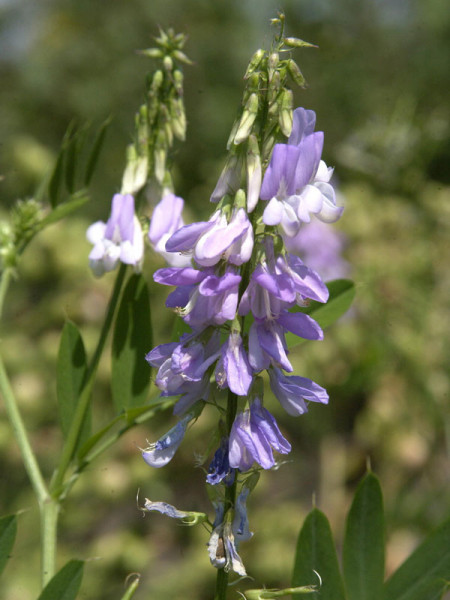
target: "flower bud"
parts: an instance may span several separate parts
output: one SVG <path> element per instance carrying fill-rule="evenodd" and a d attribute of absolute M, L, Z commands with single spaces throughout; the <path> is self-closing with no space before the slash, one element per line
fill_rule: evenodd
<path fill-rule="evenodd" d="M 161 86 L 164 80 L 164 75 L 162 71 L 158 70 L 154 73 L 153 78 L 151 84 L 151 91 L 153 92 L 157 92 Z"/>
<path fill-rule="evenodd" d="M 183 74 L 179 69 L 175 69 L 173 73 L 173 81 L 175 89 L 179 95 L 182 95 L 183 91 L 183 78 L 184 80 Z"/>
<path fill-rule="evenodd" d="M 238 129 L 234 138 L 234 144 L 237 145 L 243 142 L 249 135 L 252 127 L 257 115 L 258 109 L 258 97 L 256 93 L 252 93 L 246 103 L 239 125 Z"/>
<path fill-rule="evenodd" d="M 166 55 L 163 60 L 163 65 L 165 70 L 169 72 L 172 71 L 173 67 L 173 61 L 171 57 Z"/>
<path fill-rule="evenodd" d="M 288 71 L 293 80 L 298 86 L 303 87 L 305 86 L 305 79 L 299 68 L 297 64 L 294 60 L 290 59 L 289 58 L 287 65 Z"/>
<path fill-rule="evenodd" d="M 243 79 L 248 79 L 251 74 L 258 68 L 262 61 L 265 55 L 265 51 L 261 49 L 260 49 L 255 52 L 250 61 Z"/>
<path fill-rule="evenodd" d="M 262 175 L 261 163 L 258 143 L 255 135 L 250 135 L 248 144 L 249 148 L 247 155 L 246 168 L 247 166 L 247 212 L 250 213 L 254 210 L 258 201 L 261 187 Z"/>
<path fill-rule="evenodd" d="M 288 38 L 283 38 L 284 45 L 295 48 L 304 47 L 312 47 L 317 48 L 318 46 L 305 41 L 298 38 L 292 37 L 286 37 Z"/>
<path fill-rule="evenodd" d="M 288 138 L 290 134 L 292 129 L 293 119 L 293 115 L 292 111 L 293 105 L 293 94 L 291 90 L 286 89 L 281 92 L 280 96 L 279 113 L 278 117 L 280 128 L 283 134 Z"/>
<path fill-rule="evenodd" d="M 186 120 L 183 102 L 180 98 L 170 98 L 170 113 L 171 123 L 172 129 L 174 134 L 179 140 L 184 141 L 186 132 Z"/>

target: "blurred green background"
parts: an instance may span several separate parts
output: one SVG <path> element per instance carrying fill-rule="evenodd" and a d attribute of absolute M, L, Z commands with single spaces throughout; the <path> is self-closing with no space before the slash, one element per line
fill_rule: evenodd
<path fill-rule="evenodd" d="M 186 199 L 188 219 L 206 219 L 211 209 L 208 200 L 224 162 L 226 140 L 240 101 L 242 77 L 252 52 L 271 43 L 269 21 L 281 7 L 286 13 L 287 31 L 320 47 L 294 52 L 309 85 L 305 91 L 296 91 L 296 104 L 316 111 L 318 129 L 325 131 L 324 159 L 334 166 L 346 212 L 337 227 L 347 238 L 345 253 L 358 292 L 352 311 L 326 332 L 325 342 L 305 344 L 294 356 L 296 371 L 329 389 L 330 406 L 311 406 L 308 416 L 293 420 L 271 400 L 267 402 L 293 446 L 292 461 L 265 476 L 248 503 L 254 539 L 242 546 L 241 556 L 255 581 L 251 587 L 289 584 L 297 532 L 316 495 L 316 503 L 329 517 L 339 542 L 351 496 L 369 458 L 384 488 L 387 523 L 387 574 L 393 570 L 432 527 L 448 514 L 450 499 L 448 484 L 450 291 L 449 93 L 450 15 L 445 0 L 264 0 L 116 0 L 109 2 L 90 0 L 0 0 L 1 205 L 2 217 L 17 198 L 30 197 L 53 162 L 68 124 L 91 122 L 95 128 L 110 114 L 113 118 L 92 187 L 93 201 L 78 214 L 45 231 L 24 254 L 20 275 L 9 294 L 2 333 L 5 361 L 45 474 L 51 474 L 62 443 L 57 421 L 54 375 L 60 332 L 66 316 L 75 321 L 92 351 L 114 276 L 94 280 L 87 267 L 86 227 L 94 219 L 106 219 L 112 194 L 119 190 L 126 146 L 132 139 L 134 114 L 143 97 L 145 76 L 153 65 L 134 51 L 151 46 L 159 25 L 189 34 L 186 52 L 196 64 L 185 69 L 185 96 L 188 120 L 187 143 L 176 146 L 176 191 Z M 80 599 L 120 599 L 127 574 L 140 571 L 143 580 L 136 598 L 211 599 L 215 575 L 206 553 L 207 533 L 200 527 L 188 530 L 157 514 L 143 519 L 135 500 L 138 487 L 142 497 L 168 501 L 183 509 L 208 510 L 202 469 L 194 469 L 194 454 L 202 452 L 215 416 L 207 412 L 189 433 L 171 465 L 160 471 L 150 470 L 140 458 L 138 448 L 167 430 L 175 422 L 169 412 L 126 435 L 112 452 L 98 459 L 75 486 L 61 516 L 59 566 L 72 557 L 88 559 Z M 1 470 L 0 514 L 21 511 L 18 539 L 0 586 L 3 600 L 34 600 L 39 582 L 38 513 L 18 451 L 1 406 L 0 436 Z M 144 271 L 151 287 L 155 343 L 165 342 L 174 316 L 162 306 L 167 291 L 152 284 L 151 273 L 163 262 L 149 251 Z M 112 417 L 107 353 L 94 394 L 94 421 L 99 427 Z"/>

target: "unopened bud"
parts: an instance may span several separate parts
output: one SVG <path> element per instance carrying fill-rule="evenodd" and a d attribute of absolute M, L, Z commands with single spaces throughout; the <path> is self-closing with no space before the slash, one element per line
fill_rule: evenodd
<path fill-rule="evenodd" d="M 172 98 L 170 101 L 170 113 L 171 123 L 172 129 L 174 134 L 179 140 L 184 141 L 186 132 L 186 120 L 183 102 L 180 98 L 176 99 Z"/>
<path fill-rule="evenodd" d="M 183 95 L 183 78 L 184 80 L 183 74 L 179 69 L 175 69 L 173 73 L 173 80 L 175 89 L 179 95 Z"/>
<path fill-rule="evenodd" d="M 294 60 L 290 59 L 289 60 L 287 64 L 288 71 L 293 80 L 298 86 L 303 87 L 305 86 L 305 79 L 298 66 Z"/>
<path fill-rule="evenodd" d="M 259 67 L 265 55 L 265 51 L 261 49 L 260 49 L 255 52 L 250 61 L 244 76 L 244 79 L 248 79 L 251 74 Z"/>
<path fill-rule="evenodd" d="M 144 186 L 147 180 L 148 172 L 148 161 L 147 156 L 138 156 L 133 145 L 130 145 L 127 149 L 127 164 L 122 179 L 121 194 L 134 194 Z"/>
<path fill-rule="evenodd" d="M 283 38 L 283 43 L 287 46 L 295 48 L 304 47 L 311 47 L 318 48 L 318 46 L 305 41 L 298 38 L 292 37 L 286 37 L 288 38 Z"/>
<path fill-rule="evenodd" d="M 163 54 L 162 50 L 157 48 L 150 48 L 148 49 L 140 50 L 136 51 L 141 55 L 152 58 L 162 58 Z"/>
<path fill-rule="evenodd" d="M 169 72 L 172 71 L 173 67 L 173 61 L 171 57 L 166 55 L 163 60 L 163 65 L 165 70 Z"/>
<path fill-rule="evenodd" d="M 279 62 L 279 54 L 275 52 L 274 52 L 270 54 L 268 58 L 268 65 L 269 69 L 275 69 L 277 66 Z"/>
<path fill-rule="evenodd" d="M 288 138 L 292 130 L 293 118 L 292 110 L 293 106 L 293 94 L 291 90 L 286 89 L 280 94 L 279 115 L 279 122 L 280 128 L 283 134 Z"/>
<path fill-rule="evenodd" d="M 242 115 L 240 120 L 238 129 L 234 138 L 234 144 L 237 145 L 243 142 L 247 138 L 250 133 L 252 127 L 257 115 L 258 109 L 258 96 L 255 92 L 249 96 Z"/>
<path fill-rule="evenodd" d="M 229 158 L 221 174 L 210 199 L 211 202 L 219 202 L 226 194 L 234 195 L 236 191 L 239 187 L 241 182 L 241 178 L 242 164 L 240 158 L 233 153 Z"/>
<path fill-rule="evenodd" d="M 175 50 L 172 54 L 175 59 L 183 63 L 190 65 L 194 64 L 193 63 L 186 55 L 185 53 L 179 50 Z"/>
<path fill-rule="evenodd" d="M 247 161 L 246 165 L 247 169 L 247 212 L 251 213 L 258 203 L 261 186 L 262 176 L 261 160 L 260 157 L 259 148 L 256 136 L 250 134 L 248 145 L 249 149 L 247 155 Z"/>

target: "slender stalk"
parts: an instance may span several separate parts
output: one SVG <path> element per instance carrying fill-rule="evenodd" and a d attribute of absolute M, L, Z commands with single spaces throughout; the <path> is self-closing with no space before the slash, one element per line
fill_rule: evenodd
<path fill-rule="evenodd" d="M 97 368 L 100 360 L 113 319 L 115 311 L 119 298 L 126 271 L 126 265 L 121 264 L 117 276 L 105 319 L 93 358 L 89 367 L 86 381 L 76 408 L 62 452 L 61 458 L 50 488 L 53 496 L 58 497 L 63 491 L 62 489 L 65 475 L 69 465 L 73 457 L 83 423 L 85 415 L 89 405 L 91 393 Z"/>
<path fill-rule="evenodd" d="M 1 276 L 0 283 L 0 317 L 2 316 L 3 310 L 4 300 L 11 280 L 13 276 L 13 269 L 9 267 L 4 270 Z"/>
<path fill-rule="evenodd" d="M 223 568 L 218 570 L 216 580 L 216 588 L 214 600 L 226 600 L 228 583 L 228 573 Z M 226 422 L 228 437 L 229 435 L 237 413 L 237 396 L 229 389 L 228 394 Z M 229 509 L 234 507 L 236 496 L 236 476 L 233 483 L 233 484 L 225 489 L 225 514 Z"/>
<path fill-rule="evenodd" d="M 41 526 L 41 580 L 42 588 L 44 588 L 53 576 L 55 571 L 57 536 L 57 528 L 60 506 L 58 501 L 50 497 L 40 506 Z"/>

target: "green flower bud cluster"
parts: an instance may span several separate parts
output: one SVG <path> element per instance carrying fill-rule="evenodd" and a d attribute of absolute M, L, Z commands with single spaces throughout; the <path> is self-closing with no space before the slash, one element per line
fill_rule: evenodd
<path fill-rule="evenodd" d="M 42 218 L 42 212 L 40 204 L 33 199 L 26 200 L 18 200 L 11 211 L 10 221 L 0 221 L 0 271 L 10 268 L 16 268 L 18 257 L 28 243 L 37 231 Z"/>
<path fill-rule="evenodd" d="M 159 37 L 155 38 L 156 47 L 140 51 L 141 55 L 160 60 L 160 67 L 148 78 L 145 103 L 140 107 L 135 119 L 135 142 L 127 150 L 127 164 L 124 173 L 121 192 L 133 194 L 143 187 L 148 180 L 153 178 L 163 187 L 172 188 L 171 176 L 167 165 L 169 154 L 175 138 L 184 141 L 186 132 L 186 120 L 183 99 L 183 75 L 180 64 L 193 64 L 182 50 L 187 37 L 182 34 L 176 34 L 170 29 L 166 32 L 161 30 Z"/>

